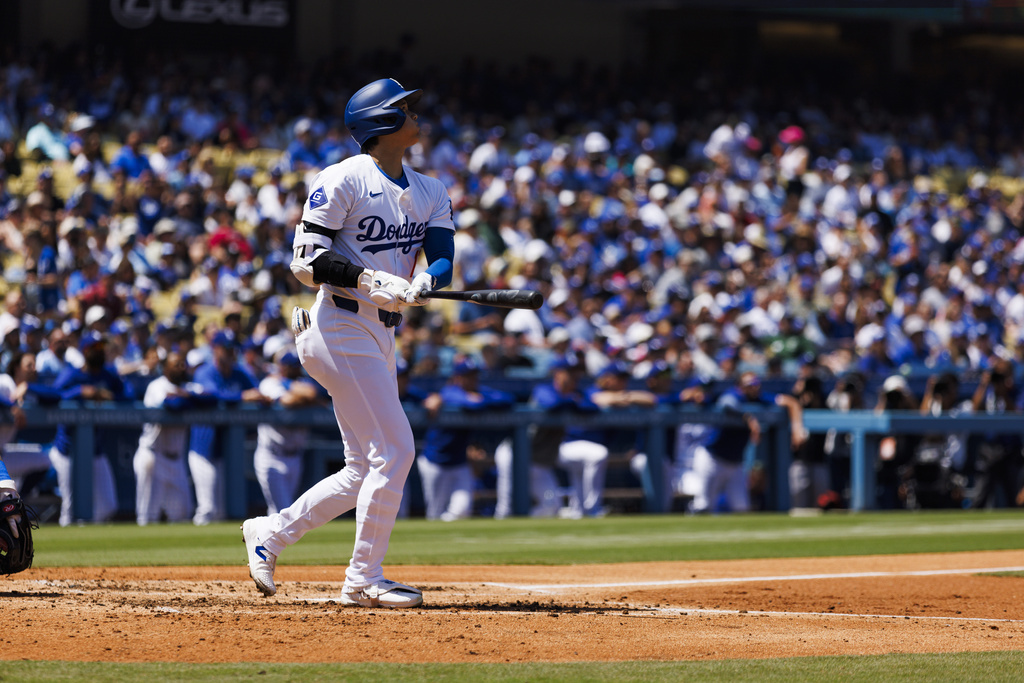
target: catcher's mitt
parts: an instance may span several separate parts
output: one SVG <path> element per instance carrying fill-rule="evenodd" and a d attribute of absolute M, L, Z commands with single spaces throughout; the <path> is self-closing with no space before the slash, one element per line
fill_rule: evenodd
<path fill-rule="evenodd" d="M 0 502 L 0 574 L 14 574 L 31 567 L 34 554 L 34 548 L 31 529 L 36 528 L 21 498 L 8 498 Z M 17 529 L 17 536 L 12 532 Z"/>

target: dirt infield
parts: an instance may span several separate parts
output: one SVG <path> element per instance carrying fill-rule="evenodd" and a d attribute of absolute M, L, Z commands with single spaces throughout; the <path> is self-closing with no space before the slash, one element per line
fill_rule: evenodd
<path fill-rule="evenodd" d="M 474 566 L 391 567 L 388 577 L 424 587 L 425 606 L 411 610 L 345 608 L 327 600 L 340 593 L 343 567 L 278 567 L 280 589 L 276 597 L 266 600 L 255 591 L 244 566 L 218 567 L 34 569 L 0 580 L 0 606 L 10 622 L 25 625 L 5 632 L 0 658 L 134 662 L 167 661 L 198 662 L 540 662 L 754 658 L 812 655 L 1024 650 L 1024 578 L 986 574 L 994 570 L 1024 569 L 1024 551 L 744 561 L 684 562 L 544 567 Z"/>

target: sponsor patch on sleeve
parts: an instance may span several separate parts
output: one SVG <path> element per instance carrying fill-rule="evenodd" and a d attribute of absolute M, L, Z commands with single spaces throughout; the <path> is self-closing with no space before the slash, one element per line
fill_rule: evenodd
<path fill-rule="evenodd" d="M 322 187 L 315 189 L 309 196 L 308 202 L 311 209 L 315 209 L 327 204 L 327 197 Z"/>

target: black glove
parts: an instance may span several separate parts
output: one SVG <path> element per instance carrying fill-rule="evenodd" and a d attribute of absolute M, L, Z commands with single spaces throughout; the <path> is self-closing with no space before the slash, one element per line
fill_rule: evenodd
<path fill-rule="evenodd" d="M 21 497 L 12 497 L 0 501 L 0 574 L 12 574 L 20 572 L 31 567 L 34 554 L 34 548 L 31 529 L 36 528 L 31 520 Z"/>

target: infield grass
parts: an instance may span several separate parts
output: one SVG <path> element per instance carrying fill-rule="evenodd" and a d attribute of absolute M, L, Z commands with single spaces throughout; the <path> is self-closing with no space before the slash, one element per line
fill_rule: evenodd
<path fill-rule="evenodd" d="M 448 523 L 400 519 L 392 536 L 387 565 L 510 564 L 556 565 L 598 563 L 863 555 L 1024 549 L 1024 510 L 829 514 L 817 517 L 792 517 L 782 514 L 725 515 L 721 516 L 641 515 L 579 520 L 537 519 L 475 519 Z M 36 532 L 36 567 L 81 566 L 171 566 L 244 564 L 244 551 L 237 521 L 196 528 L 190 524 L 138 526 L 130 523 L 68 527 L 45 525 Z M 280 557 L 281 565 L 345 565 L 350 557 L 354 535 L 354 520 L 339 519 L 311 532 Z"/>
<path fill-rule="evenodd" d="M 999 683 L 1020 682 L 1022 654 L 1011 652 L 944 654 L 905 654 L 870 657 L 816 657 L 761 660 L 729 660 L 709 662 L 645 662 L 553 664 L 353 664 L 335 665 L 313 664 L 119 664 L 48 662 L 5 662 L 0 670 L 0 680 L 16 680 L 22 683 L 61 681 L 89 681 L 93 683 L 122 683 L 135 680 L 209 682 L 255 680 L 265 683 L 284 681 L 333 681 L 378 683 L 382 681 L 457 682 L 483 681 L 492 682 L 516 681 L 581 683 L 602 682 L 673 683 L 679 681 L 716 681 L 768 683 L 821 683 L 828 680 L 849 683 L 876 683 L 880 681 L 943 681 Z"/>

